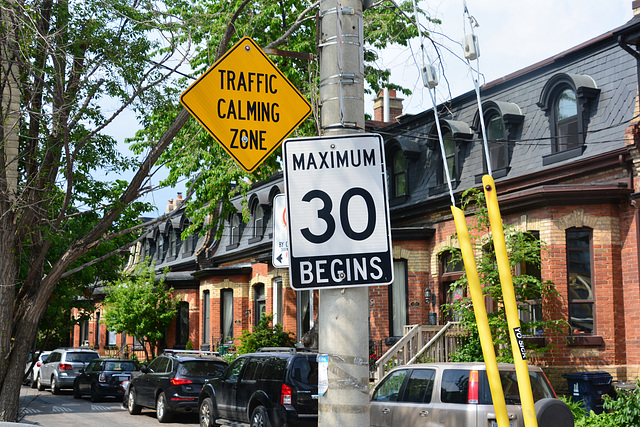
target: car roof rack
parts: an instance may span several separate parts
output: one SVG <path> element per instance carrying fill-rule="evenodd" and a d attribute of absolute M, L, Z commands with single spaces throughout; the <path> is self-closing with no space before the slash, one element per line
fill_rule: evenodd
<path fill-rule="evenodd" d="M 262 347 L 257 350 L 257 352 L 270 352 L 287 353 L 296 354 L 294 353 L 311 352 L 315 352 L 315 350 L 307 348 L 284 347 Z"/>
<path fill-rule="evenodd" d="M 182 354 L 191 355 L 203 355 L 216 356 L 220 356 L 219 352 L 199 350 L 191 350 L 171 349 L 165 349 L 162 354 L 169 354 L 178 355 Z"/>

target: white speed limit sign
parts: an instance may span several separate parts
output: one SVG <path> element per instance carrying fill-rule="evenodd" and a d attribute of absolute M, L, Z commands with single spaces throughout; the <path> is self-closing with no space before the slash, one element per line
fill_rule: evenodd
<path fill-rule="evenodd" d="M 358 134 L 329 137 L 303 138 L 285 140 L 283 148 L 288 219 L 290 270 L 291 286 L 297 290 L 390 284 L 393 280 L 393 266 L 391 248 L 391 236 L 387 197 L 383 142 L 379 135 L 369 134 Z"/>

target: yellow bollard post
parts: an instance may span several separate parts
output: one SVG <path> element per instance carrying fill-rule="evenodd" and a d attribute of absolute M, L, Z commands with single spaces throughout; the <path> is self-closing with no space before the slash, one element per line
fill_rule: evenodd
<path fill-rule="evenodd" d="M 512 350 L 518 383 L 525 427 L 537 427 L 537 421 L 525 350 L 521 330 L 514 290 L 501 217 L 493 178 L 486 174 L 482 179 L 492 233 L 502 290 Z"/>
<path fill-rule="evenodd" d="M 452 206 L 452 211 L 465 267 L 468 282 L 469 292 L 471 296 L 483 355 L 494 408 L 496 415 L 498 427 L 509 427 L 509 419 L 495 353 L 480 282 L 464 212 L 459 208 Z"/>

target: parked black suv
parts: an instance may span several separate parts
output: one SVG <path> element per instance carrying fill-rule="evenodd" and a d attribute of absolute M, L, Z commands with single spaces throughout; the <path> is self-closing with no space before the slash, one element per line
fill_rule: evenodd
<path fill-rule="evenodd" d="M 241 355 L 229 365 L 222 376 L 206 382 L 200 393 L 199 400 L 200 425 L 204 427 L 217 426 L 221 421 L 248 423 L 252 426 L 318 426 L 318 403 L 317 396 L 318 372 L 317 353 L 304 349 L 282 348 L 264 348 L 255 353 Z"/>
<path fill-rule="evenodd" d="M 198 396 L 205 381 L 221 374 L 228 364 L 224 359 L 213 356 L 211 352 L 172 350 L 164 350 L 166 351 L 155 359 L 147 366 L 143 364 L 140 369 L 142 374 L 132 379 L 128 392 L 127 407 L 130 414 L 135 415 L 140 414 L 142 407 L 156 409 L 157 420 L 162 423 L 169 421 L 174 412 L 190 412 L 198 409 Z"/>

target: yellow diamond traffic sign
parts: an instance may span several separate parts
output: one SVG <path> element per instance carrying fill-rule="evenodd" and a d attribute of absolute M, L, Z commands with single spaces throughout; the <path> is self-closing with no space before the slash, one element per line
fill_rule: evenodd
<path fill-rule="evenodd" d="M 312 107 L 300 93 L 250 37 L 245 37 L 234 46 L 181 95 L 180 100 L 184 106 L 236 161 L 245 171 L 250 172 L 257 168 L 312 111 Z"/>

